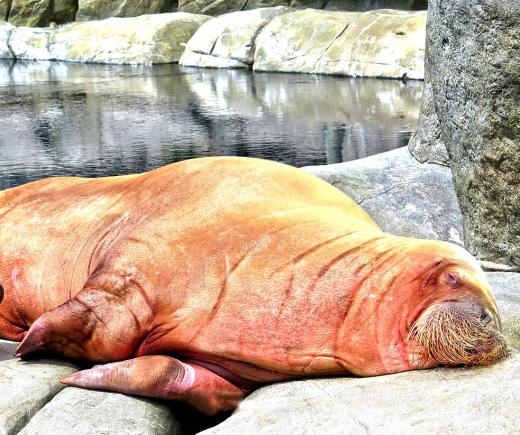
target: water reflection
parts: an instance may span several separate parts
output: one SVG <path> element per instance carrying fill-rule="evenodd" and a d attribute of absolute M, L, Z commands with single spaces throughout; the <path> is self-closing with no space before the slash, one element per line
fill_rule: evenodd
<path fill-rule="evenodd" d="M 247 71 L 183 68 L 173 65 L 143 67 L 23 62 L 14 63 L 2 62 L 0 69 L 0 190 L 51 175 L 103 176 L 144 171 L 179 160 L 207 155 L 236 155 L 269 158 L 297 166 L 331 163 L 355 159 L 392 149 L 406 144 L 417 119 L 423 83 L 308 75 L 259 73 Z"/>

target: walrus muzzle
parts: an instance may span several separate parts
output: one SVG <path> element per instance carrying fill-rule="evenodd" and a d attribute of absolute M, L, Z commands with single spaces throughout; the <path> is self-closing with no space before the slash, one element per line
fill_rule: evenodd
<path fill-rule="evenodd" d="M 497 323 L 480 304 L 470 301 L 442 302 L 426 309 L 413 325 L 410 331 L 409 337 L 421 346 L 426 357 L 430 358 L 442 365 L 487 365 L 492 364 L 508 355 L 507 345 L 504 336 L 499 332 Z"/>

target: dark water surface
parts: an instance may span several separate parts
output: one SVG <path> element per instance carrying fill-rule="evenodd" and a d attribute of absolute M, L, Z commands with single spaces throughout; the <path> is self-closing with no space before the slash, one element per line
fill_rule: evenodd
<path fill-rule="evenodd" d="M 0 190 L 44 177 L 56 175 L 101 176 L 143 172 L 172 162 L 200 156 L 223 155 L 251 156 L 271 159 L 299 166 L 333 163 L 356 159 L 396 148 L 406 144 L 416 123 L 422 92 L 422 82 L 368 79 L 293 74 L 255 73 L 250 71 L 183 68 L 176 65 L 145 67 L 90 65 L 40 62 L 0 62 Z"/>

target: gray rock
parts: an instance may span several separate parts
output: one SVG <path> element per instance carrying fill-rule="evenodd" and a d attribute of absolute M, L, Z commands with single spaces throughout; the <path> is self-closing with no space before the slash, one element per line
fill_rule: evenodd
<path fill-rule="evenodd" d="M 146 15 L 133 18 L 111 18 L 104 20 L 70 24 L 53 28 L 40 28 L 18 27 L 10 28 L 0 24 L 0 56 L 4 52 L 5 56 L 28 60 L 59 60 L 75 62 L 85 62 L 119 64 L 149 64 L 178 62 L 185 45 L 199 27 L 211 17 L 178 12 L 166 14 Z M 2 50 L 2 36 L 5 32 L 11 52 Z"/>
<path fill-rule="evenodd" d="M 332 165 L 303 168 L 313 174 L 318 176 L 348 194 L 367 211 L 383 230 L 397 235 L 428 239 L 440 239 L 462 245 L 462 219 L 453 184 L 450 170 L 442 166 L 419 163 L 411 156 L 406 147 L 400 149 L 354 161 Z"/>
<path fill-rule="evenodd" d="M 365 11 L 377 9 L 389 9 L 412 10 L 423 10 L 427 9 L 427 0 L 328 0 L 324 8 L 330 10 L 359 11 Z"/>
<path fill-rule="evenodd" d="M 395 434 L 518 433 L 518 410 L 520 406 L 520 352 L 513 351 L 512 356 L 491 367 L 441 369 L 407 372 L 394 375 L 366 378 L 319 379 L 277 384 L 257 390 L 241 403 L 235 413 L 221 424 L 202 433 L 206 435 L 238 433 L 249 434 L 290 434 L 295 435 L 313 433 L 352 434 L 366 433 Z"/>
<path fill-rule="evenodd" d="M 98 20 L 113 17 L 133 17 L 145 14 L 155 14 L 163 12 L 172 12 L 176 11 L 176 2 L 169 0 L 78 0 L 77 21 Z"/>
<path fill-rule="evenodd" d="M 50 22 L 55 22 L 59 24 L 74 21 L 76 15 L 77 5 L 77 0 L 12 0 L 9 13 L 9 20 L 13 25 L 20 26 L 40 27 L 49 26 Z"/>
<path fill-rule="evenodd" d="M 48 26 L 51 21 L 52 9 L 52 0 L 12 0 L 9 15 L 9 20 L 13 25 L 20 26 Z"/>
<path fill-rule="evenodd" d="M 9 46 L 15 59 L 38 60 L 48 60 L 53 58 L 49 51 L 49 39 L 52 34 L 53 30 L 48 28 L 14 27 L 11 32 L 9 40 Z"/>
<path fill-rule="evenodd" d="M 60 392 L 45 406 L 38 412 L 20 433 L 26 435 L 68 435 L 72 433 L 79 435 L 101 434 L 108 435 L 130 434 L 171 435 L 183 433 L 168 403 L 128 396 L 121 394 L 87 390 L 69 387 Z"/>
<path fill-rule="evenodd" d="M 0 22 L 0 58 L 6 59 L 10 59 L 15 58 L 9 46 L 9 41 L 12 31 L 14 27 L 9 24 Z"/>
<path fill-rule="evenodd" d="M 520 273 L 492 272 L 486 274 L 488 280 L 492 287 L 502 319 L 503 332 L 507 339 L 509 345 L 520 350 Z"/>
<path fill-rule="evenodd" d="M 520 265 L 520 109 L 520 27 L 518 23 L 520 4 L 518 0 L 504 2 L 499 0 L 433 0 L 429 2 L 426 67 L 432 84 L 434 104 L 439 121 L 441 136 L 448 149 L 457 192 L 464 217 L 466 248 L 479 259 L 500 263 Z"/>
<path fill-rule="evenodd" d="M 76 23 L 56 29 L 50 37 L 49 50 L 52 59 L 80 62 L 88 62 L 122 64 L 146 64 L 169 63 L 177 62 L 184 50 L 184 45 L 201 25 L 211 17 L 178 12 L 166 14 L 146 15 L 134 18 L 110 18 L 105 20 Z"/>
<path fill-rule="evenodd" d="M 425 12 L 410 12 L 390 10 L 381 10 L 362 13 L 324 11 L 308 9 L 278 16 L 266 25 L 257 37 L 253 69 L 260 71 L 274 71 L 331 74 L 359 77 L 374 77 L 423 79 L 424 49 L 424 40 L 426 17 Z"/>
<path fill-rule="evenodd" d="M 11 0 L 0 0 L 0 21 L 7 21 L 8 19 L 11 4 Z"/>
<path fill-rule="evenodd" d="M 441 137 L 440 125 L 434 105 L 433 90 L 428 75 L 428 71 L 425 71 L 425 80 L 421 110 L 418 121 L 417 127 L 411 138 L 408 146 L 411 154 L 421 163 L 434 163 L 446 166 L 449 166 L 449 156 L 445 145 Z"/>
<path fill-rule="evenodd" d="M 250 10 L 259 8 L 280 6 L 301 7 L 309 7 L 319 9 L 324 7 L 327 0 L 180 0 L 178 6 L 178 10 L 193 13 L 198 13 L 212 15 L 219 15 L 235 11 Z"/>
<path fill-rule="evenodd" d="M 5 359 L 12 355 L 14 344 L 0 340 L 0 359 L 6 360 L 0 361 L 0 433 L 5 434 L 17 433 L 32 418 L 34 414 L 55 396 L 65 386 L 58 382 L 63 377 L 71 374 L 77 370 L 75 366 L 66 362 L 50 360 L 32 361 L 24 362 L 12 359 Z"/>
<path fill-rule="evenodd" d="M 228 13 L 212 19 L 204 23 L 197 31 L 189 41 L 185 50 L 179 61 L 180 65 L 211 67 L 248 67 L 252 64 L 256 37 L 262 28 L 276 16 L 289 12 L 291 8 L 281 7 L 263 8 L 253 10 Z"/>

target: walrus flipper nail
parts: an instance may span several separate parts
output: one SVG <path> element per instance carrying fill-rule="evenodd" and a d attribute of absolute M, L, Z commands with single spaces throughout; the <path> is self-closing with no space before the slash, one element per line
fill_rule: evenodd
<path fill-rule="evenodd" d="M 240 388 L 209 370 L 195 364 L 185 363 L 171 357 L 159 355 L 134 358 L 129 360 L 97 366 L 91 369 L 78 372 L 61 380 L 65 384 L 78 387 L 112 391 L 142 396 L 185 401 L 201 412 L 210 415 L 223 411 L 234 410 L 245 394 Z"/>

